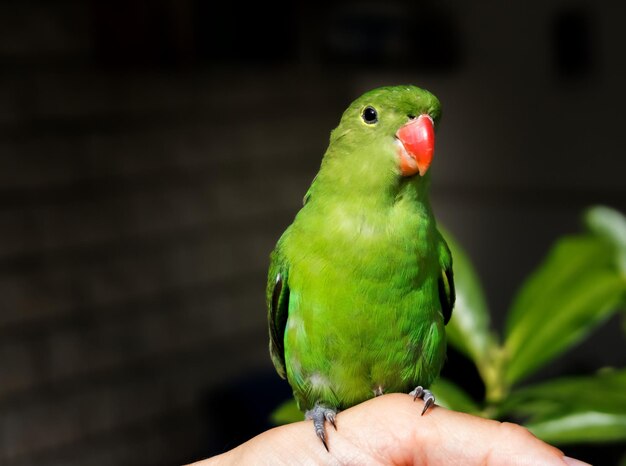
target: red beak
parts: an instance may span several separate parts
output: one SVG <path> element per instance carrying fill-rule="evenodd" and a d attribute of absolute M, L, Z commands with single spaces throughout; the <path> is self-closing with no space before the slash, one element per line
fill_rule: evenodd
<path fill-rule="evenodd" d="M 419 172 L 420 176 L 424 175 L 431 164 L 434 152 L 434 126 L 432 118 L 426 114 L 422 114 L 417 118 L 410 121 L 397 130 L 396 136 L 401 144 L 398 150 L 400 158 L 400 169 L 403 176 L 412 176 Z"/>

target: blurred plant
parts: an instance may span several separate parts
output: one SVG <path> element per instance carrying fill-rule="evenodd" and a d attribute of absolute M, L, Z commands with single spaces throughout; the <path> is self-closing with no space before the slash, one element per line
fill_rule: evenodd
<path fill-rule="evenodd" d="M 552 246 L 545 259 L 520 287 L 506 318 L 504 335 L 502 339 L 489 328 L 489 315 L 480 283 L 468 257 L 451 235 L 445 234 L 453 252 L 457 302 L 454 313 L 447 330 L 450 344 L 474 362 L 485 385 L 485 400 L 476 404 L 459 386 L 441 378 L 433 387 L 438 403 L 453 409 L 496 419 L 509 418 L 519 420 L 537 436 L 550 443 L 599 442 L 626 440 L 626 368 L 601 368 L 596 374 L 555 379 L 524 387 L 519 384 L 525 379 L 588 336 L 592 331 L 622 308 L 626 301 L 626 217 L 609 207 L 598 206 L 588 209 L 583 216 L 587 232 L 577 235 L 562 237 Z"/>
<path fill-rule="evenodd" d="M 558 378 L 528 386 L 520 386 L 525 379 L 588 336 L 593 330 L 612 316 L 626 303 L 626 217 L 611 208 L 599 206 L 588 209 L 583 215 L 586 233 L 561 238 L 553 245 L 546 258 L 521 286 L 508 313 L 503 338 L 491 329 L 488 309 L 481 284 L 467 255 L 448 232 L 443 231 L 453 254 L 457 299 L 453 316 L 447 328 L 449 343 L 474 363 L 485 386 L 485 398 L 479 404 L 454 382 L 441 378 L 430 388 L 437 395 L 437 403 L 452 409 L 494 419 L 518 419 L 536 435 L 549 443 L 562 444 L 577 442 L 605 442 L 626 440 L 626 368 L 601 368 L 593 375 Z M 291 400 L 280 407 L 272 414 L 273 423 L 279 424 L 301 420 L 302 415 Z"/>

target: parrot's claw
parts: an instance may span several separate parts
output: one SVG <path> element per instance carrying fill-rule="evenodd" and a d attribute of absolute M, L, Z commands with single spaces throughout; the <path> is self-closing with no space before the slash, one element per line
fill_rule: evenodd
<path fill-rule="evenodd" d="M 324 414 L 325 419 L 332 425 L 335 430 L 337 430 L 336 421 L 336 414 L 335 412 L 331 410 L 327 410 Z"/>
<path fill-rule="evenodd" d="M 316 404 L 313 409 L 306 411 L 305 416 L 306 419 L 313 420 L 314 429 L 316 434 L 321 441 L 327 451 L 329 451 L 326 438 L 326 433 L 324 424 L 326 420 L 333 426 L 335 430 L 337 429 L 336 422 L 336 415 L 337 411 L 319 404 Z"/>
<path fill-rule="evenodd" d="M 409 393 L 415 401 L 418 398 L 423 399 L 424 403 L 424 407 L 422 411 L 421 415 L 424 415 L 427 410 L 435 403 L 435 398 L 431 391 L 425 389 L 421 386 L 419 386 Z"/>

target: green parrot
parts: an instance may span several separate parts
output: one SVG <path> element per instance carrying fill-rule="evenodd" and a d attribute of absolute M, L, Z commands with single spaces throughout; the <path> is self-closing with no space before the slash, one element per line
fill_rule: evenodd
<path fill-rule="evenodd" d="M 304 198 L 303 206 L 279 240 L 271 256 L 267 292 L 270 355 L 279 375 L 289 381 L 299 408 L 313 423 L 315 432 L 327 449 L 325 420 L 336 428 L 335 417 L 337 412 L 375 396 L 390 392 L 408 392 L 424 400 L 423 414 L 434 402 L 434 395 L 426 389 L 438 375 L 445 359 L 446 347 L 445 326 L 450 318 L 455 299 L 451 253 L 438 230 L 428 197 L 430 173 L 428 169 L 434 155 L 434 131 L 440 119 L 440 103 L 433 94 L 414 86 L 380 87 L 366 93 L 350 105 L 333 131 L 319 170 Z"/>

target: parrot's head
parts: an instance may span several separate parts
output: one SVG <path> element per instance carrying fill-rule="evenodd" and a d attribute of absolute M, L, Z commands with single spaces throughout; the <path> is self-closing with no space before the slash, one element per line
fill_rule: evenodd
<path fill-rule="evenodd" d="M 426 175 L 434 156 L 435 131 L 441 115 L 440 104 L 437 98 L 429 92 L 415 86 L 406 85 L 377 88 L 366 93 L 354 101 L 343 114 L 339 125 L 332 133 L 327 157 L 332 157 L 336 162 L 331 165 L 340 166 L 343 171 L 352 171 L 356 177 L 369 178 L 375 176 L 398 180 L 410 178 L 417 182 Z"/>

